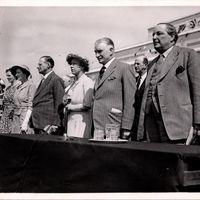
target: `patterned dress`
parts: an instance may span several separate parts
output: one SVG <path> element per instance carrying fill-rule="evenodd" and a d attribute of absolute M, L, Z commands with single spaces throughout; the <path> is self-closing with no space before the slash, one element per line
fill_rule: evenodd
<path fill-rule="evenodd" d="M 8 86 L 5 91 L 3 101 L 3 106 L 4 108 L 0 122 L 0 133 L 11 133 L 12 125 L 13 116 L 14 104 L 13 95 L 14 97 L 14 92 L 16 91 L 17 87 L 17 86 L 21 83 L 17 81 L 12 85 Z"/>

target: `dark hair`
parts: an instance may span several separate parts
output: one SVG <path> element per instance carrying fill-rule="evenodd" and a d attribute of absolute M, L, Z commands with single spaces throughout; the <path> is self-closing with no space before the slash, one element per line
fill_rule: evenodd
<path fill-rule="evenodd" d="M 44 58 L 46 62 L 48 62 L 51 66 L 52 69 L 54 66 L 54 61 L 52 57 L 48 56 L 43 56 L 40 58 Z"/>
<path fill-rule="evenodd" d="M 80 62 L 80 66 L 83 67 L 83 71 L 86 72 L 90 71 L 89 70 L 89 61 L 85 58 L 83 58 L 80 56 L 79 55 L 70 53 L 70 54 L 67 55 L 66 60 L 69 65 L 71 65 L 72 60 L 74 59 L 79 61 Z"/>
<path fill-rule="evenodd" d="M 16 79 L 18 78 L 16 76 L 12 74 L 11 68 L 7 68 L 5 71 L 5 73 L 6 73 L 10 72 L 14 77 Z"/>
<path fill-rule="evenodd" d="M 102 43 L 103 42 L 107 44 L 108 45 L 110 45 L 114 47 L 114 43 L 111 39 L 107 37 L 103 37 L 103 38 L 96 40 L 95 44 Z"/>
<path fill-rule="evenodd" d="M 7 68 L 5 71 L 5 73 L 10 72 L 11 72 L 11 68 Z"/>
<path fill-rule="evenodd" d="M 146 67 L 148 65 L 148 61 L 147 57 L 144 57 L 143 59 L 143 63 Z"/>
<path fill-rule="evenodd" d="M 24 65 L 19 66 L 21 65 L 14 65 L 16 66 L 12 66 L 10 69 L 10 70 L 12 74 L 12 75 L 16 77 L 16 70 L 19 69 L 21 70 L 23 74 L 25 74 L 28 79 L 29 75 L 31 78 L 31 74 L 28 66 Z"/>
<path fill-rule="evenodd" d="M 19 68 L 22 72 L 22 73 L 26 75 L 27 79 L 29 77 L 30 73 L 26 70 L 20 67 Z"/>
<path fill-rule="evenodd" d="M 167 32 L 170 36 L 174 36 L 174 43 L 176 43 L 178 39 L 178 34 L 176 30 L 175 26 L 171 25 L 173 24 L 167 23 L 160 23 L 156 25 L 165 25 L 166 26 L 166 30 Z"/>

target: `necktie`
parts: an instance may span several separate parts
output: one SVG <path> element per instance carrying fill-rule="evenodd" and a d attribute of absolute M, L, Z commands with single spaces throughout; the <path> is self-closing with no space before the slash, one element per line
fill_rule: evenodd
<path fill-rule="evenodd" d="M 104 67 L 103 65 L 99 73 L 99 79 L 101 79 L 102 78 L 104 73 L 106 69 L 105 65 Z"/>
<path fill-rule="evenodd" d="M 137 82 L 137 88 L 138 90 L 141 82 L 141 76 L 139 76 Z"/>
<path fill-rule="evenodd" d="M 164 60 L 164 56 L 165 55 L 161 54 L 160 53 L 159 58 L 157 62 L 157 64 L 162 64 Z"/>
<path fill-rule="evenodd" d="M 38 87 L 39 88 L 42 84 L 44 82 L 45 78 L 42 78 Z"/>
<path fill-rule="evenodd" d="M 155 74 L 159 73 L 161 69 L 162 64 L 164 60 L 164 55 L 162 54 L 160 54 L 155 66 L 154 71 Z"/>

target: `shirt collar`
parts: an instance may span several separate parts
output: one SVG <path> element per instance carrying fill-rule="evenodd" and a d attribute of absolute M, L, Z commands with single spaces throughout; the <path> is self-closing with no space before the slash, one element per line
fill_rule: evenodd
<path fill-rule="evenodd" d="M 114 57 L 110 60 L 104 65 L 106 68 L 107 69 L 111 63 L 112 63 L 115 58 Z"/>
<path fill-rule="evenodd" d="M 171 46 L 170 48 L 166 50 L 163 54 L 164 56 L 164 60 L 166 58 L 171 51 L 174 46 Z"/>
<path fill-rule="evenodd" d="M 145 72 L 141 77 L 142 81 L 143 80 L 146 78 L 147 74 L 147 72 Z"/>
<path fill-rule="evenodd" d="M 54 70 L 51 71 L 45 75 L 44 74 L 43 79 L 46 79 L 53 71 Z"/>
<path fill-rule="evenodd" d="M 146 77 L 147 76 L 147 72 L 145 72 L 141 77 L 139 87 L 140 88 Z"/>

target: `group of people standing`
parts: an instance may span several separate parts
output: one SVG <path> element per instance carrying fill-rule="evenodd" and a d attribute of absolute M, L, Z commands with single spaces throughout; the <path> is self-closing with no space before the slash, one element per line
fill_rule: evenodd
<path fill-rule="evenodd" d="M 25 65 L 17 66 L 17 65 L 6 70 L 6 76 L 10 84 L 5 90 L 3 97 L 3 111 L 0 123 L 0 133 L 19 133 L 23 132 L 30 133 L 33 131 L 29 127 L 29 120 L 31 115 L 32 107 L 32 101 L 34 93 L 35 93 L 36 87 L 35 85 L 29 77 L 31 76 L 29 68 Z"/>
<path fill-rule="evenodd" d="M 7 87 L 4 93 L 3 103 L 4 109 L 0 125 L 0 133 L 21 133 L 50 134 L 67 133 L 67 135 L 72 137 L 91 138 L 94 130 L 101 130 L 105 131 L 106 124 L 114 124 L 120 126 L 120 137 L 140 141 L 170 143 L 187 143 L 192 134 L 200 135 L 200 59 L 197 53 L 191 49 L 176 46 L 178 35 L 174 26 L 168 23 L 160 23 L 155 26 L 152 34 L 154 47 L 159 55 L 150 62 L 144 55 L 135 59 L 134 67 L 124 63 L 115 58 L 115 49 L 114 42 L 109 38 L 105 37 L 97 40 L 94 45 L 95 56 L 102 67 L 96 80 L 92 81 L 85 73 L 89 70 L 89 61 L 76 54 L 68 54 L 66 60 L 69 65 L 74 76 L 73 81 L 66 87 L 62 79 L 53 71 L 54 61 L 50 56 L 44 56 L 39 59 L 38 70 L 43 77 L 37 89 L 31 78 L 31 74 L 29 69 L 26 65 L 14 66 L 6 71 L 6 75 L 11 85 Z M 135 76 L 135 70 L 138 74 L 138 77 Z"/>

